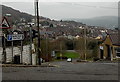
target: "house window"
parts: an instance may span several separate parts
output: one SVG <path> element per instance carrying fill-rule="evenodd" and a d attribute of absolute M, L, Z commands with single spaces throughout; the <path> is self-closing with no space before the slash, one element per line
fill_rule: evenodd
<path fill-rule="evenodd" d="M 116 56 L 119 57 L 120 57 L 120 47 L 115 49 L 116 51 Z"/>

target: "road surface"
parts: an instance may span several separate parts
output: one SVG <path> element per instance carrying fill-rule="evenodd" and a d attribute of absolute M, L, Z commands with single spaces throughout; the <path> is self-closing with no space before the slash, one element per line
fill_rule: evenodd
<path fill-rule="evenodd" d="M 55 67 L 19 67 L 21 68 L 17 67 L 3 67 L 2 70 L 3 74 L 2 72 L 2 79 L 5 80 L 118 80 L 118 63 L 78 63 L 73 61 L 72 63 L 70 62 L 63 61 L 59 61 L 57 62 L 51 62 L 50 64 L 57 66 Z"/>

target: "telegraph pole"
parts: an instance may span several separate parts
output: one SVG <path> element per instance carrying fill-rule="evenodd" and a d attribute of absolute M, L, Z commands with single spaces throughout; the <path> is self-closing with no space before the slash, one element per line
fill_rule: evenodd
<path fill-rule="evenodd" d="M 40 30 L 39 23 L 39 11 L 38 4 L 38 0 L 36 0 L 36 6 L 37 10 L 36 8 L 37 20 L 37 24 L 38 36 L 38 43 L 37 50 L 38 60 L 38 64 L 41 65 L 41 60 L 40 51 L 41 53 L 40 48 L 40 32 L 39 28 Z"/>

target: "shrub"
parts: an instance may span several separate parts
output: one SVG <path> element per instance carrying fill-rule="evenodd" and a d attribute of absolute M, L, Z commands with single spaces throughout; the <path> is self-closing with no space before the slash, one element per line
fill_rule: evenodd
<path fill-rule="evenodd" d="M 94 61 L 98 61 L 100 59 L 98 57 L 94 57 L 93 60 Z"/>

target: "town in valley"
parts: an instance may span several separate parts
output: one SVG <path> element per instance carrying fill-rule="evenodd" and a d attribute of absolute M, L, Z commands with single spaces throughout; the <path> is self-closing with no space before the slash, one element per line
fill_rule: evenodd
<path fill-rule="evenodd" d="M 29 14 L 16 9 L 15 8 L 10 6 L 2 4 L 0 6 L 2 10 L 2 16 L 0 17 L 1 21 L 0 26 L 0 60 L 2 68 L 1 73 L 2 77 L 2 80 L 118 80 L 119 75 L 118 72 L 118 63 L 120 59 L 120 42 L 119 29 L 117 25 L 112 25 L 114 24 L 110 23 L 111 24 L 110 28 L 106 27 L 102 25 L 95 25 L 84 23 L 83 22 L 79 20 L 79 21 L 72 19 L 72 17 L 67 19 L 66 18 L 58 20 L 40 15 L 41 11 L 40 13 L 41 8 L 45 8 L 43 7 L 39 7 L 42 5 L 40 5 L 38 0 L 32 3 L 34 3 L 34 7 L 35 15 Z M 108 21 L 102 20 L 102 17 L 100 21 L 104 21 L 107 26 L 107 22 L 111 22 L 109 20 L 111 20 L 108 15 Z M 88 6 L 92 8 L 94 6 L 86 5 L 81 5 L 89 7 Z M 70 5 L 65 3 L 62 5 Z M 104 7 L 107 8 L 113 8 L 111 7 Z M 103 19 L 105 19 L 104 15 L 103 17 L 102 15 Z M 95 22 L 93 23 L 97 23 L 97 21 Z M 89 19 L 91 22 L 92 20 Z M 13 3 L 12 1 L 11 4 Z"/>

